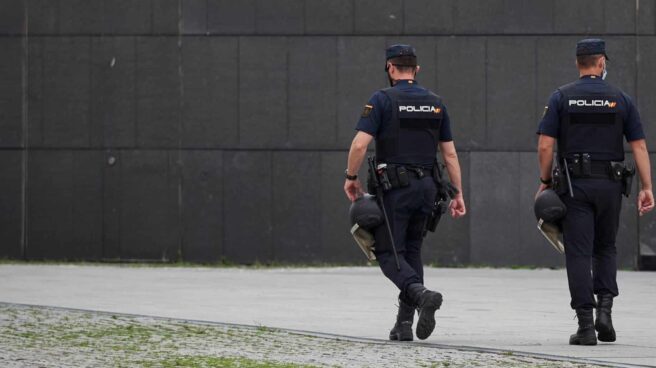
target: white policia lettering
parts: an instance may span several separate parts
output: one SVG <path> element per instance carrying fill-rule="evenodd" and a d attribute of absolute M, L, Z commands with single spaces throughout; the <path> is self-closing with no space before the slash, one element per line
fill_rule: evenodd
<path fill-rule="evenodd" d="M 592 100 L 588 101 L 584 100 L 569 100 L 569 106 L 575 105 L 581 107 L 607 107 L 612 108 L 616 106 L 616 102 L 611 102 L 608 100 Z"/>
<path fill-rule="evenodd" d="M 399 107 L 399 111 L 414 112 L 422 112 L 439 113 L 441 108 L 437 107 L 425 105 L 423 106 L 417 106 L 407 105 L 409 106 L 400 105 Z"/>

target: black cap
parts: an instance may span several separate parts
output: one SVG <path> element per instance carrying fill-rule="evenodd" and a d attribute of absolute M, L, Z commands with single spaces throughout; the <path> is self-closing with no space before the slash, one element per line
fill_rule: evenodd
<path fill-rule="evenodd" d="M 386 61 L 392 58 L 404 56 L 408 56 L 416 58 L 416 51 L 412 46 L 403 44 L 396 44 L 391 46 L 386 49 Z"/>
<path fill-rule="evenodd" d="M 576 51 L 576 56 L 589 55 L 596 55 L 600 54 L 605 56 L 608 61 L 609 59 L 606 53 L 605 45 L 605 41 L 602 39 L 584 39 L 577 42 Z"/>

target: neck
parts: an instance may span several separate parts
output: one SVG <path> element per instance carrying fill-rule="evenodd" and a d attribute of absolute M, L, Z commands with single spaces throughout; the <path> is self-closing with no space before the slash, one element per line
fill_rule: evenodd
<path fill-rule="evenodd" d="M 579 77 L 587 76 L 589 75 L 593 75 L 601 77 L 602 73 L 602 70 L 600 70 L 597 68 L 588 68 L 586 69 L 579 69 Z"/>

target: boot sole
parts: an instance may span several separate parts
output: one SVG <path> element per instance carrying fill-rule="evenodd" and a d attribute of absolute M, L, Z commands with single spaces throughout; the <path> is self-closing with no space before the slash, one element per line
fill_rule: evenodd
<path fill-rule="evenodd" d="M 419 339 L 423 340 L 427 338 L 431 335 L 434 330 L 436 324 L 435 317 L 435 313 L 440 307 L 442 303 L 442 295 L 436 292 L 432 295 L 431 295 L 421 308 L 417 325 L 416 330 L 416 334 Z"/>
<path fill-rule="evenodd" d="M 394 334 L 390 334 L 389 339 L 392 341 L 413 341 L 413 336 L 411 331 L 410 335 Z"/>
<path fill-rule="evenodd" d="M 570 337 L 569 345 L 583 345 L 588 346 L 597 345 L 597 337 L 593 334 L 592 336 L 588 336 L 581 338 L 576 338 Z"/>
<path fill-rule="evenodd" d="M 606 328 L 600 325 L 595 325 L 595 329 L 598 333 L 598 340 L 604 342 L 615 342 L 616 340 L 616 334 L 614 329 L 612 328 Z"/>

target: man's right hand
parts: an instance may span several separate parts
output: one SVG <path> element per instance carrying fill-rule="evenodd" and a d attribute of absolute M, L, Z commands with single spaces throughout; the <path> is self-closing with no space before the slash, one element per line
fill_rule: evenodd
<path fill-rule="evenodd" d="M 638 197 L 638 209 L 640 216 L 654 209 L 654 199 L 653 195 L 652 190 L 644 190 L 644 189 L 639 192 Z"/>
<path fill-rule="evenodd" d="M 352 202 L 356 200 L 356 199 L 364 194 L 363 190 L 362 190 L 360 181 L 358 179 L 354 180 L 350 180 L 346 179 L 345 182 L 344 186 L 344 190 L 347 196 Z"/>

